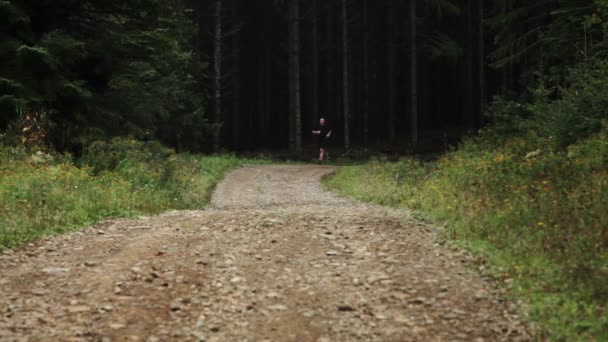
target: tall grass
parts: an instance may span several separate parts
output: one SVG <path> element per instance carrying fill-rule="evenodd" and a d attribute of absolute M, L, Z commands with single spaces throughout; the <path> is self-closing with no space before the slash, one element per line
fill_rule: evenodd
<path fill-rule="evenodd" d="M 201 208 L 207 205 L 214 186 L 228 170 L 246 163 L 259 163 L 264 161 L 240 159 L 234 156 L 199 156 L 187 154 L 177 154 L 155 142 L 141 142 L 125 139 L 117 139 L 109 143 L 97 143 L 90 147 L 84 157 L 75 164 L 70 156 L 40 153 L 33 153 L 22 148 L 0 146 L 0 249 L 16 246 L 46 235 L 61 233 L 94 223 L 109 217 L 129 217 L 142 214 L 153 214 L 172 209 L 182 209 Z"/>
<path fill-rule="evenodd" d="M 566 150 L 555 150 L 553 142 L 533 136 L 510 139 L 500 146 L 485 144 L 483 140 L 470 140 L 457 151 L 444 155 L 438 162 L 422 165 L 408 158 L 395 163 L 377 160 L 361 166 L 344 167 L 337 175 L 327 181 L 329 187 L 345 195 L 372 202 L 393 206 L 411 208 L 427 219 L 449 223 L 445 234 L 448 238 L 464 241 L 476 251 L 487 256 L 495 266 L 493 277 L 512 286 L 512 293 L 529 301 L 531 318 L 541 323 L 547 330 L 547 336 L 556 340 L 608 340 L 608 132 L 603 132 L 572 145 Z"/>

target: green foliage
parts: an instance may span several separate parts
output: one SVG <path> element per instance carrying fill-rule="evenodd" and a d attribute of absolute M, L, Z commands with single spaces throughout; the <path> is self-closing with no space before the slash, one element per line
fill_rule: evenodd
<path fill-rule="evenodd" d="M 482 248 L 496 266 L 503 270 L 496 280 L 514 279 L 512 293 L 525 299 L 530 305 L 532 319 L 539 321 L 547 331 L 547 337 L 558 340 L 605 340 L 608 336 L 608 287 L 608 233 L 608 130 L 603 132 L 570 146 L 567 151 L 550 152 L 554 142 L 535 137 L 507 139 L 503 146 L 490 150 L 482 142 L 468 141 L 458 151 L 447 154 L 437 162 L 423 167 L 411 160 L 404 160 L 394 163 L 375 161 L 362 166 L 344 167 L 335 178 L 327 179 L 327 185 L 345 195 L 380 204 L 411 208 L 429 220 L 450 222 L 444 233 L 446 237 L 470 242 Z"/>
<path fill-rule="evenodd" d="M 504 270 L 497 279 L 514 279 L 512 292 L 530 302 L 531 316 L 549 330 L 548 337 L 558 340 L 605 340 L 608 336 L 608 267 L 608 147 L 608 131 L 604 130 L 574 144 L 566 150 L 555 151 L 554 141 L 533 135 L 514 138 L 503 137 L 501 144 L 483 139 L 469 140 L 457 151 L 445 155 L 437 162 L 422 166 L 413 161 L 404 160 L 394 163 L 376 161 L 360 166 L 343 168 L 335 178 L 328 180 L 329 187 L 349 196 L 376 203 L 413 209 L 428 219 L 450 222 L 444 236 L 454 239 L 468 241 L 482 248 L 496 266 Z"/>
<path fill-rule="evenodd" d="M 0 109 L 5 117 L 0 120 L 0 129 L 5 129 L 16 118 L 15 103 L 23 104 L 27 109 L 47 112 L 54 128 L 50 135 L 53 145 L 61 149 L 69 149 L 106 136 L 129 135 L 141 137 L 157 137 L 182 148 L 200 149 L 205 140 L 207 130 L 202 95 L 198 89 L 204 69 L 197 56 L 190 51 L 190 42 L 195 28 L 180 0 L 108 1 L 97 0 L 82 2 L 67 1 L 41 2 L 18 0 L 0 2 L 0 57 L 3 61 L 0 67 Z M 169 122 L 185 122 L 165 129 Z"/>
<path fill-rule="evenodd" d="M 497 68 L 515 65 L 523 59 L 538 65 L 526 70 L 523 80 L 529 82 L 529 89 L 515 101 L 502 96 L 496 97 L 486 113 L 491 125 L 483 129 L 482 136 L 470 139 L 457 151 L 446 155 L 438 162 L 425 167 L 430 170 L 426 178 L 412 177 L 403 184 L 394 183 L 395 166 L 375 163 L 341 173 L 330 185 L 350 195 L 380 203 L 410 207 L 432 220 L 450 222 L 447 237 L 468 241 L 473 248 L 488 257 L 506 272 L 499 277 L 514 279 L 512 292 L 530 302 L 531 317 L 549 330 L 548 337 L 557 340 L 608 340 L 608 271 L 607 236 L 608 218 L 608 120 L 606 96 L 608 89 L 608 72 L 606 36 L 608 1 L 595 1 L 591 4 L 573 0 L 561 2 L 558 9 L 555 2 L 543 1 L 512 7 L 513 2 L 497 1 L 500 12 L 488 21 L 491 27 L 500 29 L 496 38 L 497 48 L 492 57 Z"/>
<path fill-rule="evenodd" d="M 464 54 L 463 48 L 450 36 L 446 34 L 440 33 L 436 33 L 434 36 L 430 37 L 428 43 L 431 49 L 431 54 L 433 58 L 445 57 L 456 58 L 462 57 Z"/>
<path fill-rule="evenodd" d="M 116 139 L 110 142 L 99 142 L 90 147 L 84 158 L 76 164 L 72 162 L 72 156 L 29 151 L 24 148 L 13 148 L 0 145 L 0 249 L 17 245 L 50 234 L 57 234 L 91 224 L 108 217 L 129 217 L 142 214 L 153 214 L 172 209 L 195 209 L 204 207 L 208 203 L 213 188 L 226 172 L 245 163 L 260 163 L 264 160 L 245 160 L 230 156 L 212 156 L 204 157 L 187 154 L 178 154 L 156 142 L 141 142 L 129 139 Z"/>
<path fill-rule="evenodd" d="M 608 105 L 608 100 L 605 95 L 608 91 L 608 62 L 599 59 L 583 62 L 570 70 L 567 80 L 568 86 L 560 87 L 555 90 L 547 89 L 542 82 L 538 87 L 532 90 L 532 98 L 526 102 L 509 101 L 498 96 L 489 108 L 486 114 L 493 125 L 487 129 L 486 142 L 490 136 L 498 138 L 495 142 L 499 144 L 504 137 L 523 136 L 531 133 L 553 141 L 551 149 L 562 149 L 567 146 L 601 131 L 608 122 L 608 114 L 605 109 Z"/>
<path fill-rule="evenodd" d="M 568 88 L 560 88 L 560 96 L 558 100 L 545 103 L 534 103 L 530 107 L 533 113 L 538 117 L 540 132 L 546 136 L 552 136 L 560 147 L 566 146 L 599 131 L 602 127 L 602 123 L 608 123 L 608 114 L 606 110 L 608 103 L 606 96 L 608 89 L 608 61 L 599 60 L 594 62 L 584 63 L 573 69 L 570 76 L 571 84 Z"/>

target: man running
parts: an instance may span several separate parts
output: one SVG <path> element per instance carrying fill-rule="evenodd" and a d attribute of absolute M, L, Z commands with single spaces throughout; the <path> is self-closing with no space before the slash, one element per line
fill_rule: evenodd
<path fill-rule="evenodd" d="M 318 135 L 318 142 L 320 151 L 319 158 L 320 163 L 325 159 L 326 155 L 326 150 L 325 152 L 327 140 L 331 137 L 332 131 L 326 124 L 325 118 L 320 118 L 320 126 L 318 130 L 312 130 L 313 135 Z"/>

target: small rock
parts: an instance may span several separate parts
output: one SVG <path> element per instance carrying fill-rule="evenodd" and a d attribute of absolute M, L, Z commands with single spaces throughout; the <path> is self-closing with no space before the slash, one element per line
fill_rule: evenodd
<path fill-rule="evenodd" d="M 83 264 L 87 267 L 94 267 L 99 265 L 99 263 L 94 261 L 87 261 Z"/>
<path fill-rule="evenodd" d="M 178 301 L 174 301 L 176 302 L 171 303 L 170 308 L 171 311 L 177 311 L 181 310 L 181 303 Z"/>
<path fill-rule="evenodd" d="M 396 299 L 400 300 L 404 300 L 410 297 L 410 295 L 402 292 L 395 292 L 391 295 Z"/>
<path fill-rule="evenodd" d="M 336 251 L 332 250 L 328 251 L 326 253 L 327 256 L 337 256 L 340 254 Z"/>
<path fill-rule="evenodd" d="M 303 312 L 303 314 L 302 315 L 307 318 L 311 318 L 315 316 L 315 312 L 311 310 L 310 310 Z"/>
<path fill-rule="evenodd" d="M 288 308 L 287 306 L 280 304 L 275 305 L 269 306 L 269 309 L 275 311 L 284 311 L 288 310 Z"/>
<path fill-rule="evenodd" d="M 50 274 L 54 274 L 65 273 L 69 272 L 71 270 L 69 268 L 55 267 L 50 267 L 48 268 L 44 268 L 42 271 L 42 272 Z"/>
<path fill-rule="evenodd" d="M 368 278 L 368 280 L 367 280 L 370 285 L 380 281 L 387 280 L 391 279 L 387 276 L 388 275 L 382 274 L 374 276 Z"/>
<path fill-rule="evenodd" d="M 387 318 L 384 314 L 380 313 L 376 313 L 375 315 L 374 313 L 374 317 L 378 320 L 386 320 Z"/>
<path fill-rule="evenodd" d="M 114 324 L 110 324 L 109 327 L 114 330 L 118 330 L 126 328 L 126 325 L 118 323 L 112 323 Z"/>
<path fill-rule="evenodd" d="M 205 335 L 202 332 L 194 331 L 190 333 L 198 342 L 204 342 L 206 339 Z"/>
<path fill-rule="evenodd" d="M 78 313 L 87 312 L 91 310 L 90 307 L 82 305 L 78 306 L 73 306 L 68 308 L 68 312 L 71 313 Z"/>
<path fill-rule="evenodd" d="M 356 310 L 352 307 L 352 306 L 344 304 L 345 305 L 340 305 L 337 307 L 338 311 L 343 312 L 351 312 Z"/>
<path fill-rule="evenodd" d="M 464 316 L 462 315 L 467 315 L 467 312 L 463 311 L 464 310 L 455 309 L 451 311 L 454 313 L 454 314 Z"/>
<path fill-rule="evenodd" d="M 424 304 L 426 301 L 426 299 L 422 297 L 418 297 L 409 301 L 409 303 L 414 304 L 421 305 L 419 304 Z"/>
<path fill-rule="evenodd" d="M 48 292 L 48 291 L 40 289 L 35 289 L 31 291 L 31 294 L 37 296 L 43 296 L 47 294 Z"/>
<path fill-rule="evenodd" d="M 401 315 L 399 315 L 394 317 L 394 321 L 398 323 L 411 323 L 410 319 L 405 316 Z"/>

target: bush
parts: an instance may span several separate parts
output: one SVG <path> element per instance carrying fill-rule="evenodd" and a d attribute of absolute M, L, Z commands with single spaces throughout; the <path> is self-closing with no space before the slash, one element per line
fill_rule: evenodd
<path fill-rule="evenodd" d="M 489 108 L 487 113 L 488 119 L 494 124 L 487 130 L 485 141 L 501 144 L 504 138 L 516 136 L 525 136 L 533 132 L 539 136 L 553 141 L 552 148 L 563 149 L 569 145 L 599 132 L 608 125 L 608 79 L 608 61 L 599 59 L 584 62 L 571 69 L 567 81 L 568 87 L 561 87 L 556 90 L 547 89 L 541 81 L 539 86 L 532 90 L 531 102 L 522 103 L 507 100 L 501 97 L 497 97 Z"/>
<path fill-rule="evenodd" d="M 608 338 L 608 224 L 608 131 L 604 131 L 572 145 L 565 151 L 553 151 L 555 141 L 534 135 L 515 137 L 503 137 L 503 145 L 490 149 L 483 137 L 467 140 L 459 150 L 445 155 L 439 161 L 424 167 L 413 161 L 401 161 L 394 163 L 376 161 L 360 166 L 343 168 L 334 179 L 328 179 L 328 185 L 344 194 L 364 200 L 382 204 L 413 209 L 425 218 L 438 222 L 449 222 L 444 236 L 477 246 L 507 273 L 498 275 L 498 279 L 514 278 L 514 293 L 530 301 L 532 318 L 541 322 L 550 330 L 552 338 L 569 340 L 586 339 L 604 340 Z"/>
<path fill-rule="evenodd" d="M 602 130 L 602 124 L 608 123 L 608 96 L 608 61 L 602 60 L 580 64 L 570 72 L 570 87 L 560 89 L 560 96 L 558 100 L 544 103 L 530 105 L 531 110 L 537 118 L 537 124 L 541 134 L 554 139 L 559 147 L 565 147 Z"/>
<path fill-rule="evenodd" d="M 230 156 L 198 156 L 187 154 L 178 154 L 156 142 L 142 142 L 126 139 L 115 139 L 110 142 L 99 142 L 91 146 L 85 156 L 77 163 L 72 162 L 71 156 L 33 152 L 23 148 L 0 146 L 0 249 L 15 246 L 48 234 L 55 234 L 91 224 L 108 217 L 126 217 L 142 214 L 152 214 L 171 209 L 195 209 L 204 207 L 208 202 L 214 186 L 227 171 L 246 162 L 264 162 L 253 160 L 245 160 Z"/>

